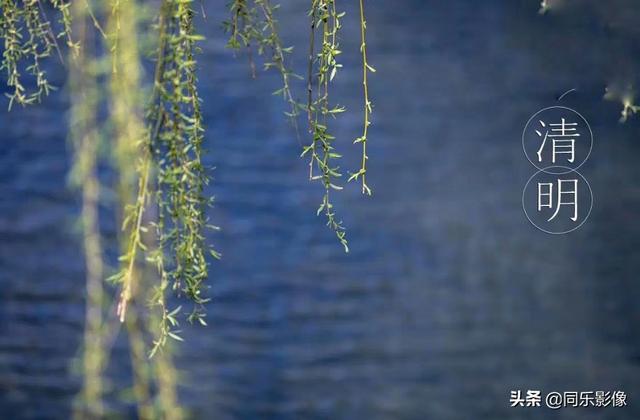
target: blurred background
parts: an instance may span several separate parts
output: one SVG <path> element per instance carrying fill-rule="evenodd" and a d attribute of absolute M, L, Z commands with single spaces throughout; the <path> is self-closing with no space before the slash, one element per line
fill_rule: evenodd
<path fill-rule="evenodd" d="M 369 145 L 371 198 L 362 196 L 356 184 L 335 195 L 336 210 L 347 226 L 351 252 L 347 255 L 315 211 L 322 197 L 321 185 L 308 183 L 306 162 L 298 158 L 302 148 L 283 114 L 287 106 L 272 92 L 280 87 L 278 73 L 261 72 L 252 80 L 247 57 L 228 51 L 221 22 L 227 18 L 224 1 L 207 2 L 200 30 L 207 36 L 200 62 L 200 82 L 206 131 L 207 163 L 215 167 L 209 193 L 217 197 L 209 216 L 223 230 L 210 238 L 224 258 L 211 266 L 208 327 L 186 327 L 176 360 L 181 376 L 180 399 L 196 419 L 640 419 L 640 204 L 640 117 L 619 124 L 621 102 L 602 100 L 606 86 L 632 86 L 640 72 L 640 2 L 550 1 L 547 13 L 539 15 L 540 3 L 532 0 L 367 1 L 369 62 L 378 70 L 369 80 L 374 109 Z M 67 184 L 68 158 L 64 68 L 54 81 L 63 88 L 37 106 L 0 113 L 0 417 L 8 419 L 67 418 L 81 379 L 72 372 L 82 338 L 84 315 L 84 267 L 81 244 L 74 226 L 80 203 Z M 580 170 L 593 188 L 594 206 L 589 220 L 578 230 L 562 237 L 544 234 L 529 224 L 521 208 L 522 187 L 535 171 L 522 152 L 521 133 L 529 117 L 542 108 L 559 104 L 574 108 L 589 121 L 595 137 L 591 157 Z M 343 70 L 337 75 L 333 100 L 348 108 L 333 123 L 345 170 L 358 168 L 359 148 L 350 144 L 361 133 L 362 109 L 357 2 L 341 1 L 337 6 L 347 11 L 341 40 Z M 625 391 L 628 405 L 622 408 L 510 408 L 510 390 L 554 391 Z M 308 32 L 305 2 L 284 1 L 278 17 L 285 44 L 296 46 L 291 65 L 304 74 Z M 130 383 L 126 342 L 121 336 L 113 350 L 108 373 L 112 384 L 109 403 L 118 408 L 117 389 Z M 113 238 L 115 227 L 104 221 L 106 236 Z M 303 81 L 295 85 L 300 99 L 305 95 Z"/>

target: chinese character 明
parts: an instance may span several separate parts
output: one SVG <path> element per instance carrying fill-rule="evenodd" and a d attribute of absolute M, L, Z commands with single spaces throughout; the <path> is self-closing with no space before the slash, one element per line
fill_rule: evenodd
<path fill-rule="evenodd" d="M 512 390 L 511 392 L 510 399 L 511 407 L 522 406 L 524 406 L 525 402 L 525 400 L 522 396 L 522 392 L 519 390 L 516 391 Z"/>
<path fill-rule="evenodd" d="M 536 134 L 543 139 L 540 147 L 537 152 L 538 161 L 542 163 L 542 152 L 549 138 L 552 143 L 552 163 L 556 164 L 556 156 L 561 154 L 568 155 L 566 159 L 568 163 L 573 163 L 575 159 L 575 138 L 581 136 L 577 131 L 577 123 L 567 123 L 565 118 L 561 118 L 561 122 L 548 124 L 549 129 L 543 120 L 539 120 L 540 125 L 545 129 L 544 133 L 535 129 Z"/>
<path fill-rule="evenodd" d="M 573 216 L 570 217 L 573 222 L 577 221 L 578 215 L 578 198 L 577 179 L 566 180 L 558 179 L 555 210 L 553 214 L 547 221 L 553 220 L 558 214 L 562 206 L 573 206 Z M 544 207 L 552 209 L 554 208 L 554 196 L 553 194 L 554 184 L 550 182 L 546 183 L 538 182 L 538 211 L 541 211 Z M 569 189 L 564 188 L 564 184 L 569 184 L 573 187 Z M 569 196 L 569 201 L 564 200 L 564 196 Z"/>

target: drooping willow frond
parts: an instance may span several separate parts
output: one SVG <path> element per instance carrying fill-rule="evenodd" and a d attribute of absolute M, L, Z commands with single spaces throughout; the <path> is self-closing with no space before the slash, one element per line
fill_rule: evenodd
<path fill-rule="evenodd" d="M 225 29 L 230 35 L 229 39 L 227 43 L 227 47 L 235 50 L 246 49 L 249 59 L 252 76 L 256 77 L 255 65 L 252 55 L 252 45 L 262 38 L 258 20 L 258 13 L 253 0 L 233 0 L 229 5 L 229 11 L 231 15 L 230 20 L 223 22 Z"/>
<path fill-rule="evenodd" d="M 140 261 L 139 254 L 144 253 L 147 247 L 142 239 L 146 230 L 144 215 L 150 201 L 151 156 L 148 137 L 145 132 L 140 94 L 141 88 L 141 75 L 137 34 L 138 18 L 134 0 L 113 0 L 108 8 L 109 16 L 106 36 L 111 64 L 109 76 L 110 99 L 109 103 L 114 142 L 115 160 L 118 171 L 118 195 L 123 208 L 122 217 L 122 231 L 125 235 L 122 241 L 121 271 L 113 279 L 123 283 L 117 310 L 121 323 L 125 320 L 128 304 L 135 292 L 139 275 L 137 265 Z"/>
<path fill-rule="evenodd" d="M 367 165 L 368 157 L 367 152 L 368 130 L 371 123 L 370 118 L 372 111 L 372 104 L 369 98 L 368 77 L 368 72 L 375 72 L 374 68 L 368 64 L 367 58 L 366 41 L 366 24 L 364 8 L 364 0 L 359 0 L 360 22 L 361 41 L 360 48 L 362 59 L 363 74 L 362 79 L 364 103 L 364 113 L 363 134 L 354 141 L 355 144 L 360 143 L 362 146 L 362 153 L 361 166 L 359 170 L 351 175 L 348 181 L 357 180 L 361 180 L 363 194 L 371 195 L 371 190 L 366 181 Z"/>
<path fill-rule="evenodd" d="M 69 3 L 59 0 L 50 2 L 62 18 L 63 28 L 60 34 L 55 35 L 49 21 L 44 14 L 43 8 L 39 0 L 0 0 L 0 37 L 4 42 L 4 50 L 0 70 L 6 71 L 7 77 L 7 84 L 13 91 L 7 94 L 9 98 L 9 109 L 15 103 L 22 105 L 27 105 L 42 101 L 42 97 L 48 95 L 54 88 L 49 82 L 46 72 L 43 67 L 43 61 L 52 54 L 55 49 L 62 58 L 57 41 L 57 37 L 62 36 L 67 37 L 69 45 L 73 45 L 71 38 Z M 33 79 L 35 87 L 31 89 L 25 88 L 25 76 Z"/>
<path fill-rule="evenodd" d="M 113 278 L 122 285 L 118 310 L 121 320 L 125 320 L 127 303 L 131 299 L 136 280 L 136 264 L 145 260 L 156 267 L 159 279 L 150 303 L 161 310 L 151 356 L 163 347 L 169 337 L 180 340 L 177 316 L 181 308 L 170 310 L 166 302 L 166 291 L 171 288 L 179 294 L 183 293 L 194 302 L 195 307 L 187 319 L 191 322 L 197 321 L 204 325 L 205 281 L 208 276 L 207 253 L 217 258 L 219 254 L 207 245 L 204 236 L 206 228 L 210 227 L 205 211 L 211 200 L 204 197 L 203 190 L 210 180 L 202 162 L 203 125 L 195 71 L 196 42 L 202 39 L 195 31 L 193 25 L 194 12 L 187 0 L 164 0 L 159 14 L 158 27 L 159 41 L 152 96 L 146 117 L 147 130 L 142 130 L 134 113 L 122 114 L 121 132 L 125 140 L 122 145 L 120 157 L 137 156 L 137 162 L 130 162 L 130 167 L 136 168 L 134 176 L 138 181 L 137 194 L 125 209 L 123 228 L 127 233 L 128 240 L 121 259 L 124 268 Z M 121 80 L 123 85 L 113 85 L 115 97 L 117 89 L 128 89 L 132 92 L 138 92 L 133 77 L 126 67 L 130 61 L 125 51 L 132 48 L 131 44 L 113 41 L 115 80 Z M 153 204 L 157 208 L 155 222 L 146 214 Z M 121 103 L 126 110 L 126 98 L 121 98 L 113 103 Z M 152 225 L 154 233 L 149 232 L 148 227 Z M 119 21 L 124 24 L 124 14 Z M 126 4 L 125 0 L 116 2 Z"/>
<path fill-rule="evenodd" d="M 275 15 L 280 6 L 272 3 L 268 0 L 236 0 L 229 5 L 231 17 L 229 21 L 225 22 L 225 27 L 230 36 L 227 47 L 237 50 L 244 47 L 250 52 L 255 47 L 259 56 L 266 57 L 263 66 L 265 70 L 274 69 L 281 75 L 282 86 L 273 93 L 282 97 L 289 106 L 289 110 L 285 113 L 294 127 L 298 137 L 300 137 L 297 119 L 301 110 L 305 109 L 304 105 L 298 102 L 293 95 L 292 79 L 303 79 L 287 65 L 287 56 L 292 53 L 294 47 L 284 47 L 278 28 L 278 22 Z M 253 73 L 255 78 L 255 65 L 252 58 L 250 58 Z"/>
<path fill-rule="evenodd" d="M 161 278 L 172 284 L 173 289 L 183 293 L 196 304 L 188 319 L 205 324 L 203 306 L 208 300 L 205 296 L 205 281 L 208 276 L 207 253 L 218 259 L 219 254 L 207 245 L 204 236 L 206 228 L 216 228 L 210 225 L 205 212 L 212 200 L 204 197 L 203 190 L 210 180 L 202 160 L 203 150 L 203 125 L 197 84 L 195 56 L 199 50 L 196 43 L 204 39 L 195 32 L 193 20 L 195 13 L 189 0 L 164 0 L 159 25 L 160 41 L 154 87 L 155 91 L 148 118 L 150 126 L 151 146 L 157 173 L 157 186 L 156 199 L 159 209 L 157 228 L 160 244 L 159 252 L 155 255 L 155 262 L 161 271 Z M 167 336 L 178 337 L 175 333 L 167 330 Z M 168 316 L 167 321 L 173 325 L 172 317 Z"/>
<path fill-rule="evenodd" d="M 261 56 L 266 49 L 272 51 L 272 61 L 265 63 L 265 68 L 277 68 L 282 75 L 283 83 L 282 88 L 275 92 L 282 95 L 291 108 L 287 115 L 292 119 L 299 137 L 297 126 L 297 118 L 301 110 L 307 111 L 311 142 L 303 148 L 302 156 L 309 156 L 309 179 L 321 181 L 326 190 L 317 214 L 324 213 L 327 219 L 327 224 L 335 233 L 348 253 L 348 249 L 344 225 L 337 218 L 330 198 L 332 190 L 342 189 L 335 180 L 343 176 L 334 161 L 342 156 L 335 149 L 334 143 L 335 139 L 328 129 L 328 117 L 333 117 L 345 111 L 344 107 L 331 105 L 329 99 L 329 86 L 342 65 L 338 63 L 337 57 L 341 52 L 339 48 L 339 32 L 341 28 L 341 19 L 345 14 L 337 12 L 335 0 L 312 0 L 309 15 L 311 19 L 310 44 L 308 64 L 307 95 L 306 105 L 297 102 L 292 94 L 290 81 L 292 77 L 300 77 L 285 65 L 285 54 L 291 53 L 291 48 L 283 47 L 277 28 L 274 13 L 278 6 L 272 6 L 268 0 L 235 0 L 230 5 L 231 19 L 225 24 L 230 36 L 228 46 L 235 49 L 245 47 L 250 50 L 255 43 Z M 366 181 L 367 161 L 367 143 L 372 107 L 368 92 L 367 74 L 376 70 L 367 63 L 366 42 L 366 25 L 363 0 L 360 4 L 361 53 L 363 65 L 364 133 L 353 142 L 362 144 L 362 156 L 360 168 L 349 176 L 348 181 L 361 180 L 363 194 L 371 195 L 371 190 Z M 322 36 L 320 50 L 316 51 L 316 31 Z M 321 174 L 313 174 L 317 170 Z"/>
<path fill-rule="evenodd" d="M 169 349 L 165 346 L 149 363 L 147 357 L 153 356 L 159 348 L 157 343 L 164 340 L 167 332 L 161 327 L 166 323 L 167 312 L 165 300 L 166 278 L 159 278 L 153 267 L 152 252 L 160 252 L 156 239 L 147 228 L 149 223 L 145 220 L 154 217 L 147 214 L 153 199 L 153 160 L 149 130 L 145 128 L 141 82 L 141 64 L 137 33 L 140 24 L 139 6 L 135 0 L 112 0 L 108 29 L 109 48 L 111 60 L 110 87 L 110 115 L 115 137 L 115 156 L 119 174 L 118 195 L 123 203 L 134 203 L 125 210 L 123 249 L 125 253 L 121 259 L 123 264 L 122 279 L 123 285 L 119 305 L 121 320 L 124 320 L 128 332 L 133 373 L 133 391 L 137 403 L 138 417 L 142 419 L 167 418 L 179 420 L 183 418 L 183 410 L 176 397 L 176 376 Z M 159 315 L 155 310 L 145 314 L 142 310 L 152 294 L 151 304 L 161 308 Z M 125 311 L 128 299 L 134 300 L 140 297 L 144 304 L 131 305 L 125 317 Z M 145 335 L 148 331 L 156 336 L 153 346 L 146 342 Z"/>
<path fill-rule="evenodd" d="M 341 221 L 337 219 L 333 203 L 331 199 L 331 190 L 342 190 L 336 180 L 342 176 L 339 168 L 334 161 L 342 156 L 336 152 L 334 145 L 335 137 L 328 131 L 328 120 L 345 111 L 344 107 L 330 105 L 330 84 L 342 66 L 336 59 L 340 53 L 338 35 L 341 28 L 340 20 L 345 14 L 337 11 L 335 0 L 312 0 L 310 13 L 311 19 L 311 29 L 308 82 L 308 101 L 307 108 L 308 112 L 309 128 L 312 138 L 310 143 L 303 148 L 302 156 L 309 156 L 309 176 L 311 180 L 318 180 L 322 182 L 324 189 L 324 194 L 320 205 L 317 211 L 317 215 L 324 213 L 327 220 L 327 226 L 334 231 L 338 239 L 344 248 L 345 252 L 349 251 L 345 229 Z M 314 47 L 316 28 L 320 28 L 321 36 L 321 43 L 320 50 L 316 55 Z M 313 85 L 317 86 L 315 99 L 313 93 Z M 320 174 L 314 174 L 314 168 L 319 170 Z M 317 67 L 317 74 L 313 74 L 314 67 Z"/>
<path fill-rule="evenodd" d="M 71 180 L 80 191 L 82 197 L 80 214 L 86 269 L 86 295 L 85 324 L 82 359 L 83 381 L 79 404 L 75 414 L 76 418 L 99 417 L 103 415 L 102 397 L 104 392 L 103 371 L 106 357 L 103 342 L 104 319 L 103 314 L 104 297 L 103 284 L 104 267 L 98 210 L 101 188 L 97 173 L 99 144 L 100 140 L 96 112 L 100 91 L 97 80 L 98 76 L 92 48 L 93 32 L 87 27 L 85 7 L 73 6 L 74 28 L 79 40 L 83 43 L 82 47 L 76 49 L 70 63 L 70 73 L 71 107 L 70 136 L 73 153 L 73 164 L 71 172 Z"/>

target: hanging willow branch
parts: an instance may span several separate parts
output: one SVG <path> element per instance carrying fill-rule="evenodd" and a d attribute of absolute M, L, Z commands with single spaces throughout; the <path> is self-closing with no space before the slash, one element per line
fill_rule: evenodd
<path fill-rule="evenodd" d="M 369 72 L 375 72 L 374 68 L 368 64 L 367 58 L 366 41 L 366 23 L 364 11 L 364 0 L 359 0 L 361 42 L 360 49 L 362 57 L 363 77 L 364 113 L 363 134 L 354 141 L 355 144 L 362 143 L 362 151 L 361 168 L 350 176 L 349 181 L 361 179 L 362 189 L 363 194 L 371 195 L 371 190 L 366 182 L 367 162 L 368 158 L 367 153 L 368 129 L 370 124 L 370 115 L 372 111 L 372 105 L 369 98 L 368 87 L 368 81 L 367 77 Z"/>
<path fill-rule="evenodd" d="M 56 37 L 52 30 L 51 26 L 42 9 L 39 0 L 0 0 L 0 36 L 4 41 L 4 50 L 0 70 L 5 70 L 7 74 L 7 84 L 13 91 L 7 94 L 9 98 L 9 110 L 15 102 L 23 106 L 42 101 L 42 97 L 48 95 L 54 88 L 48 81 L 46 72 L 42 66 L 43 61 L 56 50 L 61 58 Z M 52 4 L 61 15 L 64 29 L 59 35 L 70 37 L 70 25 L 69 4 L 62 1 L 53 1 Z M 24 84 L 25 71 L 27 76 L 35 80 L 35 88 L 28 90 Z"/>
<path fill-rule="evenodd" d="M 301 104 L 295 100 L 291 90 L 291 78 L 302 78 L 286 66 L 286 55 L 292 52 L 292 47 L 283 47 L 274 14 L 279 6 L 272 6 L 268 0 L 236 0 L 230 4 L 231 19 L 225 24 L 230 35 L 228 46 L 236 50 L 244 47 L 250 50 L 253 44 L 257 44 L 259 56 L 271 50 L 271 59 L 265 63 L 265 69 L 276 68 L 282 76 L 282 87 L 273 93 L 282 95 L 291 108 L 286 114 L 291 120 L 299 137 L 297 118 L 302 110 L 307 110 L 311 142 L 303 148 L 302 156 L 309 156 L 309 180 L 322 181 L 325 191 L 317 215 L 323 213 L 327 219 L 327 225 L 332 229 L 348 253 L 348 247 L 344 226 L 336 217 L 331 198 L 331 190 L 342 190 L 335 180 L 342 176 L 334 161 L 342 156 L 336 152 L 333 144 L 335 137 L 327 131 L 328 117 L 334 117 L 339 113 L 344 112 L 344 107 L 329 105 L 329 85 L 342 65 L 338 63 L 336 58 L 340 53 L 338 41 L 338 34 L 341 27 L 340 19 L 345 15 L 337 12 L 335 0 L 313 0 L 310 11 L 311 21 L 311 32 L 308 75 L 308 97 L 307 104 Z M 319 53 L 315 51 L 316 28 L 322 28 L 322 43 Z M 317 90 L 314 98 L 314 86 L 317 86 Z M 314 176 L 314 170 L 321 173 Z"/>
<path fill-rule="evenodd" d="M 194 11 L 190 6 L 191 2 L 182 0 L 165 0 L 162 7 L 159 29 L 160 43 L 156 68 L 154 100 L 148 118 L 153 129 L 151 133 L 151 146 L 158 175 L 156 199 L 159 209 L 159 219 L 155 226 L 160 242 L 159 251 L 151 256 L 159 270 L 163 283 L 160 292 L 171 283 L 173 289 L 183 293 L 194 302 L 194 307 L 188 318 L 190 322 L 197 321 L 205 326 L 203 305 L 209 300 L 204 296 L 205 282 L 208 275 L 207 253 L 218 259 L 220 255 L 206 244 L 204 234 L 206 228 L 217 228 L 209 224 L 205 211 L 212 201 L 203 197 L 203 190 L 210 180 L 202 162 L 203 125 L 197 86 L 195 54 L 199 51 L 196 43 L 204 38 L 196 34 L 193 23 Z M 168 327 L 177 325 L 175 310 L 170 312 L 164 307 L 163 335 L 157 340 L 161 345 L 167 336 L 180 339 L 176 332 Z"/>
<path fill-rule="evenodd" d="M 236 0 L 229 5 L 231 19 L 225 23 L 225 27 L 230 36 L 227 45 L 230 49 L 239 50 L 244 47 L 249 51 L 252 73 L 255 78 L 255 66 L 250 54 L 254 46 L 257 48 L 258 55 L 266 57 L 263 66 L 265 70 L 274 69 L 279 72 L 283 85 L 272 94 L 280 95 L 289 106 L 289 111 L 284 113 L 290 120 L 295 129 L 296 135 L 300 137 L 297 119 L 301 110 L 305 109 L 304 105 L 295 100 L 292 90 L 291 79 L 302 79 L 302 77 L 291 70 L 287 65 L 287 56 L 293 52 L 293 47 L 285 47 L 279 34 L 278 23 L 275 14 L 280 5 L 272 5 L 269 0 Z"/>
<path fill-rule="evenodd" d="M 345 111 L 344 107 L 330 105 L 329 94 L 330 83 L 336 75 L 338 70 L 342 65 L 337 62 L 337 57 L 340 53 L 338 39 L 338 34 L 341 27 L 340 19 L 345 15 L 337 12 L 335 0 L 312 0 L 310 13 L 311 19 L 311 28 L 308 81 L 308 101 L 307 108 L 308 112 L 309 128 L 312 138 L 311 142 L 304 148 L 301 156 L 309 156 L 309 176 L 311 180 L 318 180 L 322 182 L 325 191 L 320 205 L 317 211 L 318 215 L 322 213 L 326 216 L 327 224 L 334 232 L 344 248 L 345 252 L 349 252 L 345 229 L 341 221 L 337 220 L 331 197 L 331 191 L 343 189 L 336 183 L 336 179 L 342 176 L 339 167 L 333 162 L 342 156 L 335 151 L 334 144 L 335 137 L 328 131 L 328 118 L 336 115 Z M 319 53 L 315 54 L 315 31 L 319 26 L 321 30 L 322 42 Z M 314 79 L 317 88 L 315 100 L 313 93 Z M 313 69 L 317 66 L 317 73 L 314 78 Z M 318 169 L 320 174 L 314 175 L 314 168 Z"/>
<path fill-rule="evenodd" d="M 82 201 L 81 208 L 81 216 L 86 272 L 86 293 L 85 326 L 83 348 L 83 383 L 80 401 L 80 410 L 75 415 L 79 418 L 103 416 L 102 398 L 104 390 L 102 374 L 106 357 L 103 345 L 103 307 L 104 301 L 103 280 L 104 268 L 100 230 L 98 220 L 98 204 L 100 196 L 100 185 L 97 174 L 99 139 L 96 117 L 96 109 L 99 97 L 95 62 L 92 58 L 92 34 L 86 23 L 85 9 L 76 5 L 73 9 L 77 37 L 83 43 L 82 47 L 73 51 L 70 70 L 70 82 L 72 96 L 70 130 L 70 135 L 74 156 L 71 174 L 73 183 L 81 190 Z"/>
<path fill-rule="evenodd" d="M 277 95 L 282 95 L 283 99 L 289 104 L 290 110 L 286 114 L 290 119 L 295 128 L 297 137 L 299 137 L 297 118 L 300 110 L 304 109 L 304 106 L 296 101 L 293 96 L 291 89 L 291 77 L 301 79 L 303 78 L 287 67 L 286 62 L 286 55 L 292 53 L 294 47 L 284 47 L 278 32 L 277 21 L 274 16 L 274 12 L 279 8 L 279 5 L 272 6 L 268 0 L 256 0 L 256 3 L 262 11 L 264 17 L 263 34 L 260 51 L 261 54 L 267 47 L 271 52 L 271 59 L 264 64 L 265 69 L 275 68 L 281 74 L 282 82 L 282 87 L 273 93 Z"/>
<path fill-rule="evenodd" d="M 252 44 L 262 38 L 261 32 L 258 26 L 257 10 L 253 3 L 254 0 L 234 0 L 229 5 L 229 9 L 231 16 L 231 20 L 223 22 L 226 30 L 230 35 L 229 39 L 227 43 L 227 47 L 235 50 L 246 49 L 250 64 L 252 77 L 256 77 L 255 65 L 252 55 Z"/>
<path fill-rule="evenodd" d="M 225 25 L 230 36 L 227 46 L 237 50 L 243 47 L 250 51 L 253 43 L 258 44 L 258 51 L 261 56 L 268 47 L 272 52 L 272 61 L 266 63 L 265 68 L 278 68 L 283 80 L 283 87 L 274 93 L 282 94 L 292 109 L 287 114 L 293 121 L 298 137 L 297 118 L 301 110 L 306 110 L 311 138 L 310 143 L 303 148 L 302 156 L 309 156 L 309 178 L 313 181 L 317 180 L 322 182 L 325 192 L 317 214 L 323 213 L 327 219 L 327 225 L 333 230 L 346 251 L 348 251 L 345 229 L 341 221 L 337 220 L 331 199 L 331 190 L 342 190 L 335 180 L 342 176 L 335 160 L 342 156 L 335 151 L 335 138 L 328 130 L 328 117 L 333 117 L 345 111 L 345 107 L 329 105 L 329 87 L 341 65 L 337 61 L 337 56 L 341 53 L 338 40 L 341 27 L 340 19 L 345 15 L 336 11 L 336 0 L 312 0 L 309 14 L 311 21 L 307 79 L 307 105 L 297 102 L 291 92 L 290 77 L 302 78 L 286 67 L 285 57 L 292 49 L 283 47 L 277 29 L 274 13 L 278 6 L 272 6 L 268 0 L 235 0 L 230 5 L 231 18 Z M 364 11 L 364 0 L 359 3 L 360 15 L 361 51 L 363 74 L 364 117 L 363 134 L 353 142 L 362 145 L 362 156 L 360 168 L 349 176 L 348 181 L 361 181 L 363 194 L 372 195 L 366 178 L 368 156 L 367 151 L 368 130 L 371 123 L 372 104 L 370 100 L 367 75 L 376 70 L 367 62 L 366 39 L 366 23 Z M 316 52 L 316 32 L 320 29 L 322 41 L 320 51 Z M 259 18 L 256 8 L 262 11 L 263 19 Z"/>
<path fill-rule="evenodd" d="M 142 243 L 143 215 L 149 197 L 148 190 L 150 161 L 147 143 L 144 135 L 143 122 L 139 112 L 140 108 L 138 94 L 140 87 L 139 55 L 136 28 L 135 4 L 128 0 L 114 0 L 111 5 L 107 39 L 108 39 L 111 62 L 110 85 L 111 115 L 115 141 L 115 158 L 118 169 L 118 194 L 125 206 L 123 213 L 122 231 L 125 232 L 123 244 L 124 253 L 120 260 L 124 267 L 119 276 L 112 278 L 122 281 L 122 289 L 117 310 L 120 321 L 124 321 L 128 302 L 131 298 L 136 277 L 135 266 L 138 252 L 146 247 Z M 135 184 L 138 178 L 138 195 L 136 199 L 131 187 Z M 126 42 L 123 41 L 126 33 Z"/>

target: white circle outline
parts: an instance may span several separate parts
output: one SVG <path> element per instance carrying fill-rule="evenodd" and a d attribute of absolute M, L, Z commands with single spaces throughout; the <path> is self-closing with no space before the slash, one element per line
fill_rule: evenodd
<path fill-rule="evenodd" d="M 594 200 L 593 192 L 589 183 L 585 177 L 581 173 L 576 170 L 571 170 L 570 168 L 562 166 L 549 166 L 544 169 L 554 168 L 553 167 L 564 169 L 570 169 L 569 171 L 561 174 L 550 173 L 543 170 L 539 170 L 531 176 L 524 186 L 522 194 L 522 208 L 529 222 L 537 229 L 545 233 L 553 235 L 561 235 L 570 233 L 580 228 L 588 219 L 592 211 Z M 590 206 L 586 216 L 580 224 L 570 230 L 559 232 L 554 232 L 543 229 L 534 223 L 528 215 L 525 205 L 525 193 L 529 184 L 535 176 L 541 173 L 545 173 L 549 175 L 564 175 L 573 172 L 574 172 L 584 180 L 589 190 L 591 199 L 590 202 Z"/>
<path fill-rule="evenodd" d="M 533 166 L 539 170 L 552 175 L 561 175 L 566 174 L 572 171 L 575 171 L 585 164 L 591 154 L 593 146 L 593 134 L 590 125 L 584 116 L 574 109 L 564 106 L 554 105 L 542 109 L 533 114 L 527 121 L 523 130 L 521 139 L 523 151 L 527 159 Z M 525 145 L 525 134 L 530 122 L 539 114 L 547 110 L 554 109 L 563 109 L 571 111 L 578 115 L 585 122 L 590 134 L 590 148 L 584 160 L 576 168 L 569 168 L 564 166 L 554 165 L 542 168 L 532 161 L 527 152 Z M 547 172 L 544 170 L 552 167 L 556 167 L 568 169 L 570 170 L 566 172 L 558 173 Z"/>

